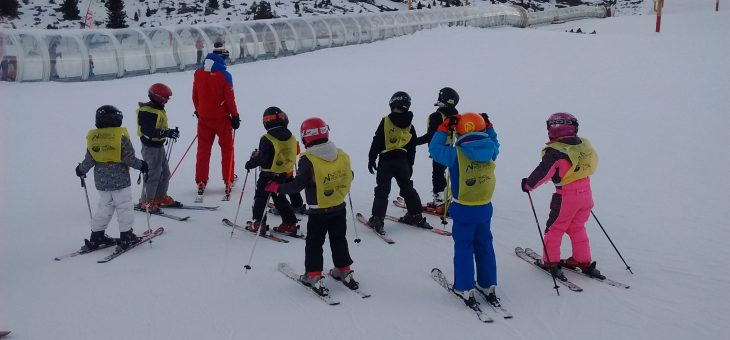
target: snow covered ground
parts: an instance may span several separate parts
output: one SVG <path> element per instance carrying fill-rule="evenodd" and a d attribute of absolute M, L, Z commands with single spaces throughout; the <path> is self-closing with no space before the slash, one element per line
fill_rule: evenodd
<path fill-rule="evenodd" d="M 183 132 L 170 160 L 174 166 L 194 137 L 195 125 L 190 97 L 192 73 L 159 74 L 111 81 L 79 83 L 0 83 L 0 189 L 0 329 L 13 329 L 10 339 L 471 339 L 726 339 L 730 321 L 730 264 L 728 219 L 730 152 L 730 121 L 729 10 L 717 13 L 709 2 L 665 15 L 662 34 L 653 33 L 654 17 L 642 16 L 588 20 L 532 29 L 439 28 L 377 43 L 324 50 L 281 59 L 238 65 L 231 67 L 243 123 L 236 140 L 237 172 L 243 179 L 242 165 L 264 131 L 259 118 L 266 106 L 277 105 L 288 113 L 295 131 L 303 119 L 317 115 L 329 121 L 333 140 L 351 155 L 356 176 L 352 195 L 356 210 L 369 215 L 374 179 L 366 170 L 368 145 L 381 116 L 387 113 L 387 100 L 395 90 L 407 90 L 413 98 L 414 124 L 422 132 L 439 88 L 452 85 L 461 94 L 460 111 L 490 112 L 502 145 L 497 171 L 493 226 L 499 273 L 498 295 L 516 318 L 482 325 L 465 307 L 429 278 L 430 268 L 438 267 L 451 277 L 452 240 L 442 236 L 392 224 L 385 225 L 396 245 L 388 245 L 357 224 L 361 245 L 350 244 L 357 277 L 373 297 L 364 300 L 329 279 L 328 287 L 343 304 L 329 307 L 276 271 L 276 263 L 284 261 L 303 271 L 304 242 L 293 239 L 286 245 L 259 238 L 249 273 L 244 272 L 255 238 L 238 231 L 231 239 L 220 218 L 233 218 L 243 181 L 239 181 L 232 202 L 217 202 L 222 192 L 218 150 L 214 147 L 207 204 L 222 205 L 218 212 L 190 212 L 191 221 L 179 222 L 152 216 L 152 226 L 165 225 L 167 232 L 150 246 L 144 245 L 105 265 L 96 263 L 108 250 L 57 262 L 51 258 L 77 249 L 89 232 L 87 205 L 73 169 L 83 156 L 86 131 L 93 126 L 95 108 L 108 103 L 125 111 L 124 126 L 134 131 L 136 102 L 145 99 L 148 85 L 163 81 L 175 91 L 168 108 L 172 125 Z M 626 291 L 572 275 L 585 291 L 555 293 L 550 279 L 513 255 L 514 246 L 541 247 L 527 197 L 518 188 L 518 182 L 534 168 L 546 137 L 544 119 L 555 111 L 573 112 L 581 121 L 580 134 L 590 138 L 602 158 L 593 182 L 596 214 L 636 274 L 628 272 L 594 221 L 587 223 L 594 256 L 605 275 L 633 286 Z M 192 150 L 172 180 L 171 195 L 185 203 L 193 203 L 194 154 Z M 420 147 L 414 180 L 424 200 L 430 190 L 430 164 L 425 147 Z M 542 227 L 546 219 L 551 187 L 540 188 L 533 196 Z M 249 219 L 253 191 L 251 177 L 245 192 L 239 220 Z M 135 215 L 138 232 L 147 228 L 144 215 Z M 576 26 L 597 35 L 563 33 Z M 118 235 L 115 220 L 107 232 Z M 91 188 L 92 209 L 98 195 Z M 390 214 L 401 215 L 401 210 L 391 206 Z M 326 250 L 325 266 L 332 266 Z M 571 250 L 565 241 L 564 256 Z"/>

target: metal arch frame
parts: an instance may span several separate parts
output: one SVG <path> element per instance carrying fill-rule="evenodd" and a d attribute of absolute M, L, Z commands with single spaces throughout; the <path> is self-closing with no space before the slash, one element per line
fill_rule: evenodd
<path fill-rule="evenodd" d="M 275 45 L 274 57 L 278 57 L 279 53 L 280 53 L 281 47 L 280 45 L 281 41 L 279 37 L 279 35 L 276 29 L 271 25 L 271 20 L 266 20 L 268 21 L 263 22 L 271 31 L 274 36 L 275 42 L 274 47 Z"/>
<path fill-rule="evenodd" d="M 327 28 L 327 32 L 329 36 L 328 42 L 329 40 L 329 42 L 326 47 L 321 47 L 324 48 L 332 48 L 334 39 L 333 35 L 332 30 L 328 22 L 322 17 L 316 17 L 316 16 L 311 18 L 312 22 L 316 20 L 322 23 Z M 315 38 L 317 41 L 317 46 L 319 46 L 318 38 L 317 40 L 316 38 L 316 31 L 315 34 Z"/>
<path fill-rule="evenodd" d="M 149 73 L 151 74 L 156 72 L 156 59 L 152 55 L 153 50 L 151 41 L 147 35 L 139 28 L 128 28 L 124 30 L 130 30 L 135 32 L 142 37 L 145 44 L 146 53 L 148 64 Z"/>
<path fill-rule="evenodd" d="M 42 39 L 40 39 L 38 34 L 34 34 L 34 32 L 27 30 L 19 31 L 17 37 L 20 43 L 19 46 L 23 56 L 25 57 L 27 54 L 25 49 L 22 43 L 22 36 L 25 35 L 31 37 L 35 42 L 37 46 L 40 50 L 41 58 L 42 66 L 43 64 L 42 71 L 40 81 L 48 81 L 50 78 L 50 57 L 47 44 L 44 43 Z M 22 64 L 18 63 L 18 68 L 21 69 L 20 65 Z"/>
<path fill-rule="evenodd" d="M 361 31 L 360 34 L 360 42 L 358 43 L 363 43 L 363 31 L 367 32 L 368 37 L 366 42 L 370 43 L 371 42 L 373 41 L 373 37 L 372 30 L 373 26 L 372 23 L 366 16 L 362 15 L 357 15 L 353 16 L 353 17 L 356 22 L 357 22 L 359 26 Z M 365 29 L 364 29 L 362 24 L 361 24 L 360 20 L 362 20 L 366 22 L 369 26 Z"/>
<path fill-rule="evenodd" d="M 338 16 L 338 17 L 342 23 L 345 28 L 346 35 L 346 41 L 350 40 L 348 38 L 347 40 L 347 35 L 349 35 L 350 30 L 346 28 L 349 26 L 345 24 L 345 20 L 349 20 L 355 23 L 355 28 L 356 26 L 357 30 L 358 31 L 352 32 L 356 34 L 356 41 L 353 43 L 348 45 L 360 44 L 362 39 L 361 38 L 361 33 L 362 29 L 359 23 L 356 19 L 352 17 L 342 16 Z"/>
<path fill-rule="evenodd" d="M 25 58 L 25 54 L 24 49 L 18 38 L 17 34 L 9 33 L 11 32 L 7 31 L 8 33 L 5 35 L 8 37 L 16 48 L 19 53 L 16 53 L 16 76 L 15 78 L 17 82 L 23 82 L 23 73 Z"/>
<path fill-rule="evenodd" d="M 235 58 L 231 57 L 230 59 L 232 62 L 240 58 L 239 54 L 240 48 L 239 44 L 236 42 L 234 42 L 233 35 L 227 27 L 222 24 L 218 23 L 213 24 L 195 25 L 194 26 L 200 29 L 203 33 L 207 42 L 211 42 L 211 40 L 207 33 L 205 33 L 205 28 L 216 28 L 221 29 L 224 33 L 224 44 L 227 44 L 227 46 L 238 47 L 232 50 L 235 51 Z M 211 44 L 207 46 L 212 46 Z M 231 50 L 229 47 L 229 51 Z"/>
<path fill-rule="evenodd" d="M 331 42 L 330 47 L 335 46 L 344 46 L 348 45 L 347 42 L 347 30 L 343 22 L 337 18 L 333 16 L 331 17 L 324 17 L 322 21 L 327 25 L 330 31 L 330 40 Z M 341 26 L 345 36 L 343 38 L 343 43 L 341 44 L 335 44 L 335 40 L 334 31 L 332 26 L 328 21 L 328 19 L 339 22 Z"/>
<path fill-rule="evenodd" d="M 180 55 L 180 46 L 182 46 L 182 42 L 180 36 L 175 31 L 174 26 L 161 26 L 153 28 L 155 29 L 162 30 L 168 32 L 172 37 L 175 45 L 171 46 L 173 53 L 173 57 L 176 63 L 179 70 L 184 70 L 184 66 L 182 63 L 182 59 Z"/>
<path fill-rule="evenodd" d="M 253 52 L 249 51 L 249 53 L 254 60 L 257 60 L 259 56 L 258 45 L 258 38 L 255 31 L 245 22 L 237 22 L 229 24 L 233 25 L 240 25 L 241 31 L 245 31 L 252 37 L 253 41 L 253 45 L 254 49 Z M 239 53 L 240 55 L 240 50 L 241 46 L 240 41 L 243 37 L 244 43 L 244 51 L 248 50 L 248 39 L 246 39 L 246 33 L 240 32 L 236 32 L 235 35 L 238 39 L 238 43 Z M 243 56 L 239 55 L 239 60 L 240 59 L 243 60 L 246 58 L 245 52 Z M 235 34 L 231 33 L 232 37 Z"/>
<path fill-rule="evenodd" d="M 81 80 L 88 80 L 90 71 L 89 54 L 88 48 L 83 42 L 80 35 L 74 34 L 67 36 L 77 42 L 81 56 Z"/>
<path fill-rule="evenodd" d="M 272 29 L 274 23 L 282 23 L 286 24 L 292 32 L 294 36 L 295 44 L 295 48 L 292 52 L 296 55 L 299 51 L 301 43 L 300 40 L 298 30 L 297 31 L 291 23 L 291 20 L 279 20 L 275 19 L 271 21 L 271 23 Z M 281 38 L 276 37 L 280 40 L 277 41 L 282 44 L 282 42 Z"/>
<path fill-rule="evenodd" d="M 310 51 L 315 51 L 317 48 L 317 41 L 316 32 L 310 22 L 311 21 L 302 18 L 296 17 L 298 18 L 293 18 L 293 20 L 298 20 L 304 23 L 309 28 L 312 35 L 313 43 L 311 48 Z"/>
<path fill-rule="evenodd" d="M 112 32 L 111 34 L 109 29 L 99 29 L 87 34 L 82 33 L 83 36 L 90 36 L 93 34 L 100 34 L 108 37 L 112 43 L 116 57 L 117 65 L 117 77 L 119 78 L 123 77 L 125 73 L 124 66 L 124 56 L 121 50 L 121 45 L 117 38 L 116 38 Z"/>

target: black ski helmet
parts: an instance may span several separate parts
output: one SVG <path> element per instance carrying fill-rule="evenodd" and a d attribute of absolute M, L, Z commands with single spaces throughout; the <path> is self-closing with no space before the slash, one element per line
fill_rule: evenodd
<path fill-rule="evenodd" d="M 273 106 L 268 108 L 264 111 L 262 121 L 264 126 L 267 130 L 275 127 L 282 126 L 287 126 L 289 122 L 287 115 L 278 107 Z"/>
<path fill-rule="evenodd" d="M 393 94 L 390 99 L 389 104 L 391 109 L 397 108 L 404 111 L 408 111 L 411 105 L 411 98 L 406 92 L 402 91 L 398 91 Z"/>
<path fill-rule="evenodd" d="M 121 127 L 123 119 L 123 115 L 121 111 L 115 107 L 111 105 L 103 105 L 96 110 L 95 122 L 96 128 Z"/>
<path fill-rule="evenodd" d="M 454 108 L 458 104 L 459 100 L 459 96 L 457 92 L 453 89 L 449 87 L 443 87 L 439 92 L 438 96 L 437 101 L 433 106 L 443 107 L 447 107 Z"/>

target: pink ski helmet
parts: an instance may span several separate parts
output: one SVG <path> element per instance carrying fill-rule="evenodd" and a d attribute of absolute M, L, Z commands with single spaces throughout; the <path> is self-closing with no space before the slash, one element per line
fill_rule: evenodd
<path fill-rule="evenodd" d="M 561 112 L 550 115 L 546 122 L 548 134 L 550 140 L 555 140 L 559 138 L 571 136 L 576 136 L 578 131 L 578 122 L 576 118 L 572 114 Z"/>

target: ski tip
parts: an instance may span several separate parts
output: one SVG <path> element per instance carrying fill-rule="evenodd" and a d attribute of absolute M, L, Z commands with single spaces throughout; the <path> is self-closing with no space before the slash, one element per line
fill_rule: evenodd
<path fill-rule="evenodd" d="M 432 273 L 436 273 L 443 272 L 438 268 L 432 268 L 430 272 Z"/>
<path fill-rule="evenodd" d="M 521 247 L 516 247 L 515 250 L 516 253 L 524 252 L 524 249 Z"/>

